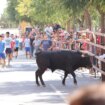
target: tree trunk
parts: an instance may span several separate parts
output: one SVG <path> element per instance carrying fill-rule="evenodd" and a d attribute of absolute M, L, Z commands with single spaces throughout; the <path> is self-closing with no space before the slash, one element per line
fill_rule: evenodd
<path fill-rule="evenodd" d="M 86 29 L 87 28 L 90 30 L 92 30 L 92 24 L 90 15 L 87 9 L 85 9 L 84 14 L 85 21 L 86 25 Z"/>
<path fill-rule="evenodd" d="M 78 18 L 77 20 L 79 25 L 79 29 L 83 28 L 81 29 L 83 29 L 84 25 L 84 15 L 80 17 L 82 18 L 80 19 Z"/>
<path fill-rule="evenodd" d="M 101 13 L 101 32 L 104 33 L 105 33 L 105 14 L 103 13 Z"/>
<path fill-rule="evenodd" d="M 67 22 L 67 31 L 70 32 L 70 18 Z"/>
<path fill-rule="evenodd" d="M 105 33 L 105 13 L 101 13 L 101 32 L 104 33 Z M 105 37 L 101 36 L 101 45 L 105 45 Z M 103 61 L 102 64 L 102 69 L 105 73 L 105 63 Z M 105 75 L 102 74 L 102 81 L 105 82 Z M 105 54 L 105 50 L 103 48 L 101 51 L 101 54 Z"/>

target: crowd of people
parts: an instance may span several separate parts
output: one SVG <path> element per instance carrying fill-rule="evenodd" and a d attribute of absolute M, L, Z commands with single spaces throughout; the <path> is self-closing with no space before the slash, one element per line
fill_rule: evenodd
<path fill-rule="evenodd" d="M 57 24 L 53 25 L 47 25 L 44 27 L 42 32 L 39 28 L 33 28 L 32 31 L 31 31 L 20 36 L 14 35 L 8 32 L 7 31 L 5 35 L 0 35 L 0 61 L 3 65 L 3 68 L 6 64 L 5 59 L 8 58 L 8 65 L 10 65 L 10 61 L 11 61 L 14 55 L 16 59 L 18 56 L 18 50 L 24 48 L 25 50 L 25 52 L 26 58 L 30 58 L 34 57 L 34 52 L 40 49 L 43 51 L 56 51 L 64 49 L 77 50 L 87 50 L 88 48 L 87 42 L 86 44 L 85 41 L 90 41 L 92 40 L 92 36 L 90 39 L 89 35 L 87 35 L 83 33 L 81 35 L 81 33 L 70 31 L 72 32 L 68 32 L 59 25 Z"/>
<path fill-rule="evenodd" d="M 19 49 L 23 49 L 25 50 L 25 54 L 27 59 L 32 59 L 30 58 L 34 57 L 34 53 L 36 50 L 36 53 L 38 49 L 41 49 L 43 51 L 56 51 L 64 49 L 77 50 L 88 50 L 88 46 L 89 47 L 85 41 L 92 41 L 94 40 L 92 36 L 91 38 L 91 34 L 90 36 L 86 34 L 82 33 L 75 32 L 77 33 L 72 32 L 68 32 L 59 25 L 58 24 L 54 25 L 48 25 L 44 27 L 43 31 L 40 31 L 40 29 L 33 28 L 31 32 L 22 36 L 19 36 L 8 33 L 10 32 L 6 32 L 6 34 L 2 35 L 0 35 L 0 65 L 1 63 L 3 68 L 4 67 L 6 66 L 6 57 L 7 59 L 7 64 L 9 67 L 10 63 L 10 62 L 13 58 L 13 57 L 17 58 L 18 57 L 18 53 Z M 89 91 L 90 92 L 88 95 L 85 91 L 81 92 L 83 93 L 79 98 L 75 96 L 74 95 L 73 100 L 70 101 L 70 105 L 96 105 L 100 105 L 100 98 L 101 100 L 104 98 L 100 97 L 102 98 L 99 97 L 99 101 L 95 100 L 95 98 L 97 99 L 97 97 L 93 98 L 95 97 L 92 96 L 91 98 L 91 91 L 90 91 L 91 89 L 88 89 L 88 91 L 86 89 L 87 93 Z M 97 41 L 100 41 L 100 38 L 98 38 Z M 85 95 L 85 100 L 82 100 Z M 92 92 L 93 92 L 96 93 L 96 91 L 94 92 L 92 89 Z M 104 101 L 103 101 L 104 104 L 101 105 L 104 105 L 105 103 Z M 88 96 L 88 100 L 86 100 L 87 98 Z M 104 56 L 105 58 L 105 55 Z M 105 88 L 105 85 L 104 86 Z M 95 104 L 94 103 L 95 101 Z"/>
<path fill-rule="evenodd" d="M 31 32 L 22 36 L 20 36 L 14 35 L 8 32 L 7 31 L 5 35 L 0 35 L 0 62 L 1 62 L 3 66 L 3 68 L 6 64 L 5 60 L 7 56 L 8 60 L 8 65 L 10 65 L 10 62 L 12 59 L 14 55 L 16 59 L 18 56 L 18 52 L 19 48 L 23 49 L 23 47 L 25 48 L 26 58 L 32 58 L 34 56 L 33 52 L 38 50 L 36 49 L 40 49 L 39 48 L 44 51 L 53 51 L 65 49 L 73 49 L 72 45 L 73 45 L 75 38 L 73 38 L 73 33 L 68 33 L 66 30 L 62 29 L 60 25 L 57 24 L 53 26 L 52 25 L 48 25 L 44 27 L 43 32 L 39 29 L 37 28 L 38 29 L 33 28 Z"/>
<path fill-rule="evenodd" d="M 9 32 L 5 32 L 7 33 L 4 35 L 0 35 L 0 62 L 2 65 L 3 68 L 6 64 L 6 57 L 8 60 L 8 65 L 10 65 L 10 61 L 11 61 L 13 57 L 13 52 L 14 54 L 14 55 L 17 59 L 19 47 L 19 41 L 18 36 L 14 36 L 13 33 L 11 36 Z"/>
<path fill-rule="evenodd" d="M 88 40 L 90 40 L 86 37 L 87 36 L 83 34 L 81 38 L 77 38 L 77 33 L 70 32 L 70 33 L 65 30 L 66 29 L 61 28 L 61 26 L 60 25 L 56 25 L 52 26 L 51 25 L 47 25 L 44 29 L 44 31 L 42 32 L 39 31 L 35 31 L 35 30 L 28 35 L 28 39 L 30 39 L 31 43 L 30 41 L 31 45 L 31 52 L 32 50 L 31 54 L 33 57 L 33 49 L 37 49 L 39 48 L 43 50 L 44 51 L 53 51 L 65 49 L 70 49 L 74 50 L 77 49 L 76 47 L 78 46 L 78 51 L 80 49 L 86 50 L 86 44 L 80 43 L 78 41 L 78 45 L 75 43 L 76 41 L 77 43 L 77 39 Z M 34 34 L 35 32 L 34 36 L 32 35 L 34 31 Z M 81 46 L 82 45 L 84 46 Z"/>

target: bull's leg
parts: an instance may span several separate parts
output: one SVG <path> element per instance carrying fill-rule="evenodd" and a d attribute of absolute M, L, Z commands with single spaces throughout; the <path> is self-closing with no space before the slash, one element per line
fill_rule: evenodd
<path fill-rule="evenodd" d="M 46 70 L 39 70 L 40 72 L 39 73 L 39 77 L 42 85 L 45 87 L 45 84 L 43 80 L 42 76 L 45 71 Z"/>
<path fill-rule="evenodd" d="M 39 68 L 35 73 L 36 78 L 36 82 L 37 86 L 40 86 L 38 79 L 39 75 Z"/>
<path fill-rule="evenodd" d="M 62 81 L 62 84 L 65 85 L 65 81 L 68 74 L 68 72 L 65 72 L 64 75 L 64 77 Z"/>
<path fill-rule="evenodd" d="M 74 84 L 78 85 L 77 84 L 76 76 L 74 72 L 72 72 L 71 75 L 72 75 L 74 80 Z"/>

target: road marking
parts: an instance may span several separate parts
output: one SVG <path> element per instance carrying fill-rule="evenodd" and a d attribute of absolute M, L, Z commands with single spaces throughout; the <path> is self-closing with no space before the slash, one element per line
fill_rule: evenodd
<path fill-rule="evenodd" d="M 52 89 L 57 93 L 57 96 L 58 94 L 60 98 L 66 103 L 67 103 L 67 99 L 66 101 L 65 98 L 61 92 L 54 86 L 51 84 L 49 84 Z"/>

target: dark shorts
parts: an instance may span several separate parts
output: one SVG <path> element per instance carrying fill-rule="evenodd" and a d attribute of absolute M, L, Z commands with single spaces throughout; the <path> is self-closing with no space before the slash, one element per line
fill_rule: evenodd
<path fill-rule="evenodd" d="M 14 51 L 18 51 L 19 49 L 17 46 L 14 50 Z"/>
<path fill-rule="evenodd" d="M 11 54 L 12 53 L 12 49 L 10 48 L 6 48 L 6 54 Z"/>
<path fill-rule="evenodd" d="M 30 52 L 31 48 L 29 47 L 25 47 L 25 51 L 28 52 Z"/>
<path fill-rule="evenodd" d="M 4 53 L 0 53 L 0 59 L 5 59 L 5 54 Z"/>

